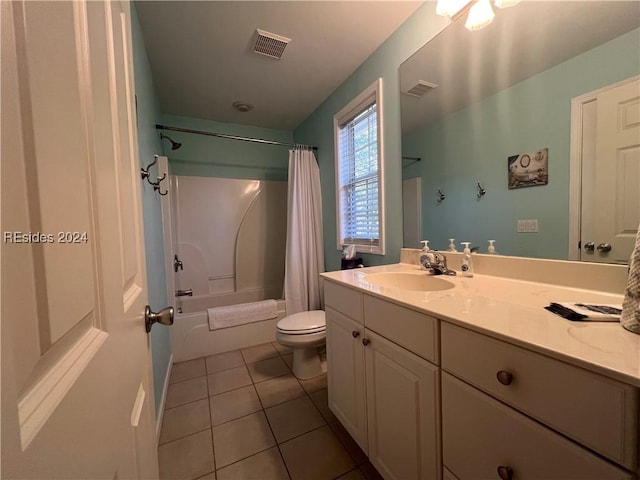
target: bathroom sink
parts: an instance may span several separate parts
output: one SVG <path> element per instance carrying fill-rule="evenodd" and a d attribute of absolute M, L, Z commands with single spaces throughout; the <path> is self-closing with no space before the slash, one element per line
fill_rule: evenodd
<path fill-rule="evenodd" d="M 451 289 L 456 285 L 445 279 L 422 272 L 418 273 L 400 272 L 384 272 L 382 273 L 375 273 L 367 275 L 366 280 L 375 285 L 402 290 L 419 291 L 439 291 Z"/>

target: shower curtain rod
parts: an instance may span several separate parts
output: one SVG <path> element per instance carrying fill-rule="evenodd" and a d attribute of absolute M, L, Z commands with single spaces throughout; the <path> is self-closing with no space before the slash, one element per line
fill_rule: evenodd
<path fill-rule="evenodd" d="M 298 144 L 286 143 L 263 139 L 233 135 L 211 132 L 175 127 L 156 124 L 155 129 L 169 130 L 178 132 L 198 134 L 234 140 L 238 140 L 252 142 L 274 145 L 292 147 L 301 147 L 317 151 L 319 147 Z"/>

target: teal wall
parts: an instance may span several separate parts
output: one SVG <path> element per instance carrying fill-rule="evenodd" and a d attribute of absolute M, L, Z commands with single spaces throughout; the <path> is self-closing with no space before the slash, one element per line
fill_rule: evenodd
<path fill-rule="evenodd" d="M 131 14 L 135 85 L 137 104 L 138 139 L 139 149 L 139 165 L 145 167 L 153 161 L 153 155 L 162 153 L 160 139 L 154 125 L 160 120 L 160 107 L 154 85 L 150 66 L 135 7 L 131 6 Z M 163 240 L 162 216 L 159 196 L 147 182 L 143 182 L 142 201 L 147 277 L 149 304 L 154 312 L 167 306 Z M 161 400 L 171 352 L 168 327 L 157 325 L 151 330 L 150 339 L 152 354 L 154 385 L 154 393 L 157 416 Z M 157 174 L 154 166 L 153 173 Z"/>
<path fill-rule="evenodd" d="M 180 149 L 172 151 L 169 140 L 163 140 L 164 153 L 169 157 L 171 174 L 179 175 L 202 176 L 266 180 L 287 180 L 288 162 L 288 147 L 278 146 L 171 131 L 164 131 L 164 133 L 183 145 Z M 211 121 L 201 119 L 164 114 L 162 118 L 162 125 L 262 139 L 289 143 L 293 142 L 293 132 Z"/>
<path fill-rule="evenodd" d="M 294 131 L 295 142 L 315 145 L 319 147 L 317 154 L 320 170 L 322 193 L 325 265 L 328 271 L 340 269 L 341 253 L 336 246 L 336 213 L 333 116 L 379 77 L 383 78 L 383 129 L 384 151 L 386 255 L 362 255 L 366 265 L 397 263 L 402 245 L 403 228 L 402 221 L 402 184 L 399 85 L 398 66 L 445 26 L 450 20 L 435 15 L 433 1 L 422 6 L 398 29 Z"/>
<path fill-rule="evenodd" d="M 423 238 L 431 240 L 431 248 L 446 249 L 450 237 L 471 242 L 485 253 L 488 239 L 495 239 L 498 252 L 503 254 L 566 259 L 568 253 L 570 135 L 570 102 L 572 98 L 640 73 L 640 57 L 638 53 L 640 30 L 635 30 L 552 68 L 469 107 L 455 112 L 408 135 L 403 140 L 403 155 L 420 156 L 423 160 L 404 167 L 403 178 L 423 177 Z M 507 190 L 507 156 L 538 150 L 549 147 L 549 185 Z M 517 219 L 539 219 L 539 234 L 516 233 Z M 476 199 L 476 182 L 481 183 L 488 193 L 480 200 Z M 446 198 L 440 205 L 435 201 L 438 188 L 446 194 Z"/>

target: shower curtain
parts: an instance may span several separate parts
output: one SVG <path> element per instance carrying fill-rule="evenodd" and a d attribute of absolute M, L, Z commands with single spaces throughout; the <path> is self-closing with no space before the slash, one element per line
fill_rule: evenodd
<path fill-rule="evenodd" d="M 284 294 L 288 315 L 304 311 L 322 309 L 322 295 L 319 274 L 324 271 L 323 234 L 319 170 L 314 153 L 306 149 L 295 148 L 289 151 L 288 191 L 287 236 L 286 246 Z"/>

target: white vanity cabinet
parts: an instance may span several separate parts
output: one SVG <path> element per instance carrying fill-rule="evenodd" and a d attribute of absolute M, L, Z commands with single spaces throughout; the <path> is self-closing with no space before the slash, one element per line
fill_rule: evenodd
<path fill-rule="evenodd" d="M 505 480 L 528 479 L 562 480 L 573 479 L 635 479 L 634 475 L 602 459 L 576 444 L 447 373 L 442 373 L 443 461 L 446 469 L 452 474 L 447 478 L 466 479 L 501 479 Z"/>
<path fill-rule="evenodd" d="M 446 322 L 441 322 L 442 378 L 443 461 L 445 468 L 458 478 L 543 478 L 547 479 L 586 478 L 608 479 L 619 478 L 633 479 L 638 467 L 638 393 L 636 388 L 569 364 Z"/>
<path fill-rule="evenodd" d="M 438 322 L 431 317 L 330 282 L 325 282 L 325 296 L 327 323 L 327 346 L 329 407 L 369 457 L 370 461 L 386 479 L 433 479 L 441 477 L 439 401 L 439 368 L 424 357 L 434 361 L 438 358 L 437 340 Z M 413 344 L 421 355 L 417 355 L 404 347 Z M 415 327 L 415 336 L 406 328 L 397 328 L 402 325 Z"/>
<path fill-rule="evenodd" d="M 328 403 L 331 410 L 365 453 L 368 451 L 367 434 L 366 400 L 365 353 L 361 341 L 364 337 L 364 326 L 350 318 L 333 309 L 327 303 L 326 308 L 327 342 L 327 367 Z"/>

